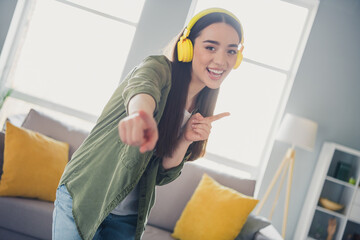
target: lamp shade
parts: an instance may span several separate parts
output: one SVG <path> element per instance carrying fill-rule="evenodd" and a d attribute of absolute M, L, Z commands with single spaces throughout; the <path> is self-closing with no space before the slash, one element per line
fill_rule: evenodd
<path fill-rule="evenodd" d="M 318 124 L 315 122 L 305 118 L 300 117 L 287 113 L 283 119 L 278 132 L 276 139 L 283 142 L 286 142 L 309 151 L 312 151 L 315 143 L 317 132 Z"/>

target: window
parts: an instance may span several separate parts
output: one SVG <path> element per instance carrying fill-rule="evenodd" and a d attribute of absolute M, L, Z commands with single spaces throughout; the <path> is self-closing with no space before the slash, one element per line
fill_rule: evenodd
<path fill-rule="evenodd" d="M 138 63 L 137 56 L 128 56 L 130 47 L 145 52 L 150 48 L 159 48 L 159 40 L 175 36 L 182 26 L 172 26 L 185 22 L 184 16 L 189 10 L 189 18 L 201 10 L 211 7 L 220 7 L 231 10 L 242 22 L 245 40 L 244 59 L 239 69 L 231 73 L 221 87 L 216 113 L 227 111 L 231 112 L 231 116 L 214 123 L 205 158 L 200 160 L 216 168 L 225 166 L 226 171 L 236 171 L 246 177 L 259 178 L 271 150 L 275 128 L 279 122 L 283 111 L 317 10 L 318 0 L 194 0 L 190 10 L 186 3 L 148 0 L 143 12 L 144 0 L 106 0 L 102 1 L 88 0 L 17 0 L 30 6 L 26 8 L 32 10 L 21 26 L 20 32 L 26 33 L 16 48 L 15 61 L 10 61 L 10 71 L 5 77 L 15 90 L 11 98 L 1 110 L 12 114 L 20 111 L 20 105 L 26 102 L 27 108 L 33 104 L 94 122 L 123 75 L 125 61 Z M 136 29 L 141 31 L 141 41 L 133 41 Z M 160 27 L 157 21 L 151 22 L 156 17 L 166 20 Z M 144 29 L 152 29 L 148 35 Z M 154 47 L 154 40 L 158 44 Z"/>
<path fill-rule="evenodd" d="M 60 111 L 65 111 L 71 107 L 72 113 L 85 114 L 95 120 L 119 83 L 123 68 L 129 52 L 145 0 L 128 1 L 119 0 L 94 1 L 74 0 L 69 1 L 63 0 L 36 0 L 25 6 L 32 11 L 28 15 L 29 21 L 22 24 L 19 28 L 24 37 L 16 53 L 16 57 L 7 79 L 7 84 L 14 89 L 14 96 L 35 104 L 51 106 L 57 106 Z"/>
<path fill-rule="evenodd" d="M 287 99 L 287 94 L 290 90 L 297 68 L 296 62 L 301 58 L 300 45 L 305 42 L 304 35 L 310 28 L 309 24 L 315 4 L 302 5 L 276 0 L 224 0 L 220 2 L 213 0 L 198 0 L 193 14 L 210 7 L 219 7 L 231 10 L 241 21 L 244 31 L 244 59 L 239 69 L 231 73 L 221 87 L 219 97 L 215 111 L 217 113 L 229 111 L 232 115 L 214 123 L 205 158 L 220 163 L 244 170 L 254 178 L 258 177 L 261 170 L 260 166 L 264 163 L 271 146 L 270 140 L 274 131 L 275 124 L 281 114 L 282 108 Z"/>

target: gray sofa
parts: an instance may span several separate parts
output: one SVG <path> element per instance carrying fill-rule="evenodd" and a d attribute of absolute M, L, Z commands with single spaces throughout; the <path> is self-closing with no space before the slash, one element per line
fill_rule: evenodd
<path fill-rule="evenodd" d="M 225 174 L 216 170 L 205 167 L 195 162 L 196 163 L 186 163 L 180 177 L 173 182 L 165 186 L 157 187 L 156 196 L 156 202 L 151 212 L 144 235 L 142 239 L 147 240 L 174 240 L 170 235 L 187 202 L 190 198 L 201 178 L 202 174 L 206 172 L 210 176 L 220 183 L 224 185 L 232 188 L 247 195 L 254 195 L 255 180 L 242 179 L 236 176 Z M 51 232 L 53 203 L 34 199 L 15 197 L 0 197 L 0 239 L 12 240 L 51 239 Z M 31 110 L 23 122 L 16 124 L 39 132 L 55 139 L 68 142 L 70 146 L 69 158 L 87 135 L 86 132 L 75 129 L 68 125 L 64 124 L 34 110 Z M 252 233 L 248 239 L 281 239 L 281 237 L 272 225 L 270 225 Z M 4 132 L 0 132 L 0 182 L 1 180 L 4 144 Z M 263 219 L 251 215 L 256 225 L 258 220 L 262 224 L 264 223 Z M 244 224 L 245 229 L 249 223 Z"/>

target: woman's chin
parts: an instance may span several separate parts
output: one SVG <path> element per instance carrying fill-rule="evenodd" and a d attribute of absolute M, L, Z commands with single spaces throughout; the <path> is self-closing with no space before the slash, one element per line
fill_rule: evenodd
<path fill-rule="evenodd" d="M 219 88 L 220 86 L 220 84 L 206 84 L 206 88 L 207 87 L 210 89 L 214 89 L 214 90 Z"/>

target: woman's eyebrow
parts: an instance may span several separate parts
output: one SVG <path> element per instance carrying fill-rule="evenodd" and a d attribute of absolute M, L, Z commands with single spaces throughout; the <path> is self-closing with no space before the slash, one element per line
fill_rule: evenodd
<path fill-rule="evenodd" d="M 216 41 L 212 40 L 206 40 L 202 42 L 205 43 L 211 43 L 216 45 L 220 45 L 220 43 Z"/>
<path fill-rule="evenodd" d="M 227 46 L 231 47 L 238 48 L 238 44 L 230 44 Z"/>
<path fill-rule="evenodd" d="M 206 40 L 202 42 L 205 43 L 211 43 L 216 45 L 220 45 L 221 44 L 217 41 L 211 40 Z M 228 47 L 231 47 L 238 48 L 238 44 L 229 44 Z"/>

